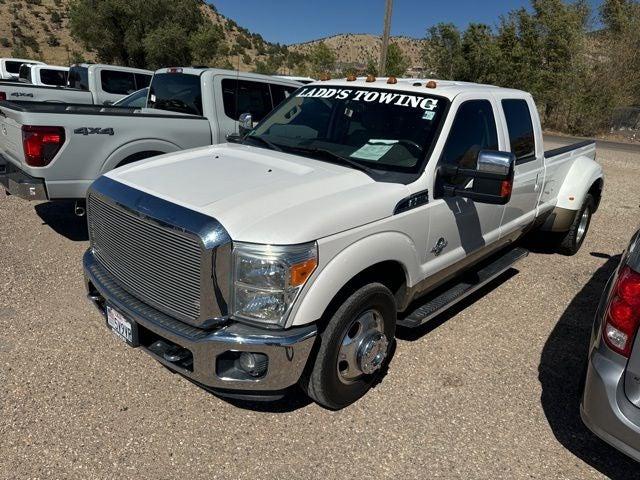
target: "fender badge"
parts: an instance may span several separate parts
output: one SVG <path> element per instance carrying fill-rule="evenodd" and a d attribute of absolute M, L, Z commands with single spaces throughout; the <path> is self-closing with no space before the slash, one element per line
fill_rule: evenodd
<path fill-rule="evenodd" d="M 445 239 L 444 237 L 440 237 L 432 249 L 431 252 L 432 253 L 436 256 L 440 255 L 441 252 L 447 247 L 448 243 Z"/>

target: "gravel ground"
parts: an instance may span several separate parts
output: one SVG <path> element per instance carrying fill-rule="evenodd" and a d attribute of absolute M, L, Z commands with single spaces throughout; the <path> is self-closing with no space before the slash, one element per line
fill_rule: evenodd
<path fill-rule="evenodd" d="M 67 204 L 32 204 L 0 195 L 0 478 L 291 478 L 603 478 L 640 478 L 640 466 L 596 439 L 583 427 L 578 414 L 580 366 L 584 360 L 591 321 L 603 283 L 615 265 L 615 260 L 639 223 L 640 152 L 601 150 L 598 155 L 608 175 L 605 195 L 580 254 L 571 258 L 535 251 L 512 272 L 419 332 L 401 331 L 397 351 L 385 380 L 354 406 L 331 413 L 295 394 L 275 405 L 230 403 L 206 392 L 165 369 L 141 351 L 128 348 L 106 331 L 102 320 L 84 298 L 80 259 L 88 244 L 86 230 Z"/>

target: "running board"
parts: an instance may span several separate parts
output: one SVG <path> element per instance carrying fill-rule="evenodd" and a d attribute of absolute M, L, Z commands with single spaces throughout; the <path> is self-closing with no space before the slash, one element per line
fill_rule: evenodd
<path fill-rule="evenodd" d="M 482 263 L 479 269 L 465 274 L 458 283 L 454 283 L 444 290 L 439 289 L 435 297 L 431 297 L 428 301 L 398 320 L 397 325 L 408 328 L 414 328 L 424 324 L 499 276 L 510 268 L 518 261 L 528 256 L 529 251 L 519 247 L 510 250 L 487 263 Z"/>

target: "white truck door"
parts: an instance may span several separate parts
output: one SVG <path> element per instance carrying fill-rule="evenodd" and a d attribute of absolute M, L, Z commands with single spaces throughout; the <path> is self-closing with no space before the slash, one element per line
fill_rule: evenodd
<path fill-rule="evenodd" d="M 535 219 L 538 202 L 544 182 L 544 150 L 543 145 L 537 145 L 532 113 L 535 108 L 532 100 L 521 97 L 515 98 L 506 96 L 499 99 L 505 126 L 508 145 L 507 150 L 513 152 L 516 156 L 515 176 L 511 200 L 506 206 L 501 228 L 502 237 L 527 226 Z"/>
<path fill-rule="evenodd" d="M 434 166 L 434 199 L 429 208 L 429 237 L 424 268 L 425 276 L 430 276 L 482 250 L 499 239 L 501 221 L 505 206 L 479 203 L 466 198 L 456 197 L 439 198 L 437 170 L 439 165 L 447 163 L 466 168 L 475 168 L 479 150 L 501 150 L 505 141 L 502 129 L 497 128 L 498 108 L 496 101 L 489 96 L 474 95 L 461 95 L 454 100 L 450 111 L 455 112 L 449 133 L 439 158 Z M 469 177 L 459 177 L 446 180 L 450 183 L 465 185 L 472 181 Z"/>

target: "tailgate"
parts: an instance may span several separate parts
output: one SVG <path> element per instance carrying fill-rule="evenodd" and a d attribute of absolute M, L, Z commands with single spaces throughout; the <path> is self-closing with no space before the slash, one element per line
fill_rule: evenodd
<path fill-rule="evenodd" d="M 6 101 L 0 104 L 0 154 L 6 161 L 10 161 L 17 165 L 22 165 L 24 158 L 24 154 L 22 140 L 22 132 L 21 113 L 12 109 Z"/>

